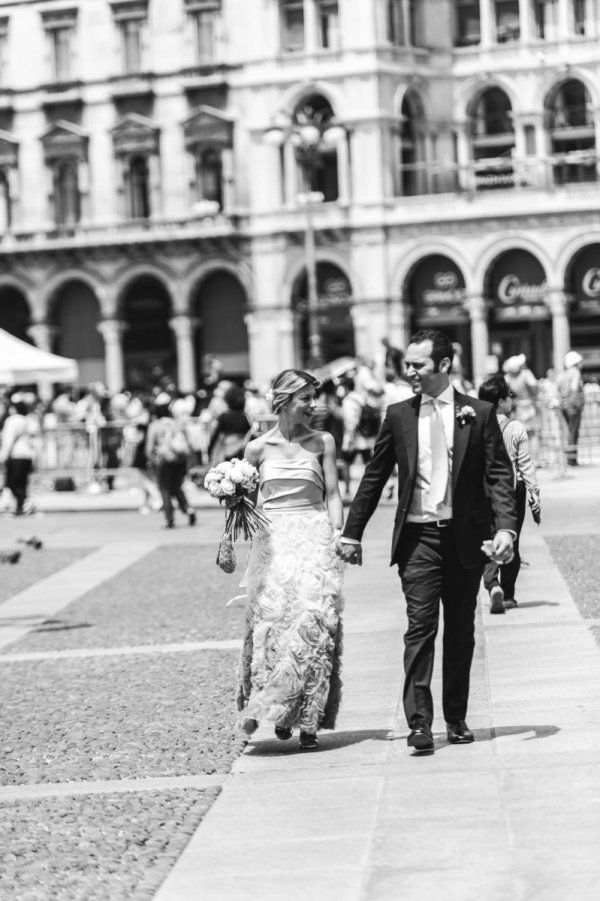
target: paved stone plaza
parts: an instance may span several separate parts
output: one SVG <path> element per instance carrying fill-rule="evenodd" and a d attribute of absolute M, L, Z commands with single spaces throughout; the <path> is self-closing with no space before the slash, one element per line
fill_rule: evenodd
<path fill-rule="evenodd" d="M 306 756 L 261 728 L 243 754 L 233 709 L 235 669 L 243 616 L 238 573 L 228 578 L 213 563 L 223 515 L 199 496 L 199 526 L 163 530 L 160 517 L 106 508 L 131 506 L 126 497 L 100 500 L 105 512 L 54 513 L 0 522 L 0 550 L 22 548 L 21 563 L 0 568 L 0 898 L 12 901 L 77 899 L 111 901 L 269 901 L 274 898 L 349 901 L 429 901 L 595 900 L 600 877 L 600 672 L 598 579 L 600 575 L 600 470 L 582 469 L 563 482 L 542 470 L 543 526 L 536 530 L 529 517 L 524 535 L 518 608 L 496 617 L 480 604 L 469 720 L 478 740 L 471 746 L 448 746 L 440 718 L 435 721 L 436 752 L 419 758 L 408 753 L 400 695 L 404 614 L 397 576 L 387 565 L 393 505 L 383 504 L 366 534 L 366 566 L 347 571 L 343 710 L 337 732 L 323 734 L 320 752 Z M 40 551 L 16 541 L 36 535 L 45 543 Z M 37 506 L 49 509 L 56 498 L 39 497 Z M 433 692 L 439 707 L 440 687 L 437 670 Z M 89 506 L 78 496 L 68 503 Z"/>

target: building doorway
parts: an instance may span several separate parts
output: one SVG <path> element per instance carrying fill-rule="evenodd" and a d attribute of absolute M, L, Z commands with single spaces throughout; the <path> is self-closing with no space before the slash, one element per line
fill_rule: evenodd
<path fill-rule="evenodd" d="M 245 289 L 239 280 L 230 272 L 222 270 L 211 274 L 197 286 L 192 299 L 192 314 L 196 321 L 195 339 L 197 376 L 200 385 L 209 371 L 209 357 L 216 358 L 221 364 L 223 378 L 241 381 L 249 377 L 249 357 L 248 336 L 245 318 L 248 303 Z"/>
<path fill-rule="evenodd" d="M 125 374 L 125 383 L 129 388 L 137 390 L 147 390 L 167 377 L 176 382 L 176 354 L 173 334 L 169 324 L 171 313 L 171 300 L 165 285 L 152 275 L 144 275 L 137 278 L 129 285 L 122 299 L 122 317 L 125 323 L 123 343 Z"/>
<path fill-rule="evenodd" d="M 100 317 L 100 308 L 94 292 L 86 283 L 79 281 L 71 281 L 61 287 L 52 304 L 50 320 L 55 329 L 53 347 L 54 353 L 77 360 L 79 371 L 79 379 L 82 384 L 106 381 L 104 343 L 97 327 Z"/>
<path fill-rule="evenodd" d="M 0 287 L 0 327 L 14 336 L 30 344 L 34 343 L 28 333 L 28 329 L 31 324 L 31 315 L 29 306 L 22 292 L 10 285 Z"/>
<path fill-rule="evenodd" d="M 326 363 L 344 356 L 355 356 L 355 336 L 351 312 L 352 300 L 352 289 L 346 274 L 335 264 L 328 262 L 318 262 L 317 267 L 317 292 L 318 306 L 317 325 L 321 342 L 322 362 Z M 292 294 L 292 304 L 294 319 L 295 354 L 300 366 L 306 366 L 310 357 L 309 348 L 309 325 L 308 282 L 306 270 L 303 270 L 294 283 Z"/>

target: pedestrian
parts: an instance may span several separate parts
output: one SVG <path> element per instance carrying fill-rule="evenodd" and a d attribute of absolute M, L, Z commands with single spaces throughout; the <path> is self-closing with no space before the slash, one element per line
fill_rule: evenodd
<path fill-rule="evenodd" d="M 516 531 L 516 513 L 512 470 L 492 405 L 455 391 L 449 379 L 454 350 L 450 339 L 438 330 L 420 330 L 412 338 L 405 357 L 406 372 L 415 396 L 388 408 L 374 451 L 349 511 L 338 554 L 349 563 L 362 564 L 362 535 L 396 463 L 398 467 L 398 502 L 392 539 L 391 563 L 397 565 L 407 605 L 408 627 L 405 637 L 403 703 L 409 728 L 408 745 L 417 752 L 434 750 L 432 726 L 434 709 L 430 686 L 441 599 L 444 613 L 442 695 L 448 740 L 452 743 L 470 743 L 475 737 L 466 724 L 470 671 L 474 647 L 474 622 L 478 590 L 485 562 L 482 542 L 489 539 L 494 559 L 505 564 L 511 557 Z"/>
<path fill-rule="evenodd" d="M 346 496 L 350 495 L 351 468 L 359 456 L 364 467 L 370 460 L 375 442 L 381 424 L 384 402 L 383 391 L 374 382 L 367 388 L 359 388 L 351 377 L 347 377 L 346 382 L 348 390 L 342 400 L 341 407 L 344 424 L 344 435 L 342 445 L 342 454 L 346 473 L 345 490 Z"/>
<path fill-rule="evenodd" d="M 187 435 L 184 417 L 187 407 L 186 402 L 181 400 L 172 401 L 171 396 L 162 392 L 156 398 L 154 408 L 155 417 L 149 424 L 146 439 L 146 455 L 156 469 L 159 489 L 162 497 L 164 514 L 167 528 L 173 528 L 175 524 L 174 515 L 174 499 L 183 514 L 187 516 L 189 525 L 193 527 L 196 523 L 196 515 L 190 505 L 183 489 L 183 482 L 186 475 L 188 458 L 191 452 L 191 446 Z"/>
<path fill-rule="evenodd" d="M 244 389 L 238 385 L 233 384 L 228 387 L 223 396 L 226 409 L 218 415 L 214 423 L 208 447 L 208 459 L 214 464 L 243 456 L 245 443 L 249 440 L 252 427 L 249 417 L 245 411 L 246 395 Z"/>
<path fill-rule="evenodd" d="M 240 663 L 240 681 L 238 696 L 242 728 L 250 735 L 263 720 L 273 723 L 278 739 L 291 739 L 295 727 L 300 729 L 300 750 L 316 750 L 318 729 L 334 729 L 341 693 L 340 668 L 342 633 L 342 566 L 336 555 L 336 539 L 342 527 L 343 509 L 338 485 L 334 437 L 311 427 L 317 381 L 311 374 L 291 368 L 280 373 L 273 382 L 271 405 L 279 420 L 274 427 L 248 444 L 244 457 L 259 470 L 263 513 L 269 518 L 269 528 L 258 532 L 253 539 L 246 574 L 247 591 L 246 632 Z"/>
<path fill-rule="evenodd" d="M 520 536 L 524 521 L 527 503 L 529 503 L 534 521 L 539 524 L 541 519 L 540 491 L 534 466 L 530 454 L 527 432 L 523 424 L 515 419 L 509 419 L 513 403 L 513 396 L 505 379 L 499 374 L 485 380 L 479 388 L 479 398 L 494 404 L 499 426 L 508 455 L 513 467 L 517 517 L 517 536 L 513 546 L 514 555 L 511 561 L 502 564 L 490 559 L 485 565 L 483 578 L 484 586 L 490 596 L 490 613 L 495 614 L 505 613 L 505 607 L 516 607 L 515 586 L 521 565 L 521 558 L 519 550 Z"/>
<path fill-rule="evenodd" d="M 583 358 L 577 351 L 571 350 L 564 357 L 564 370 L 558 375 L 557 382 L 561 412 L 567 427 L 567 439 L 566 458 L 568 466 L 576 466 L 578 462 L 577 457 L 577 449 L 583 408 L 585 400 L 583 379 L 581 371 Z"/>
<path fill-rule="evenodd" d="M 9 412 L 2 429 L 0 449 L 0 462 L 5 468 L 5 486 L 12 494 L 16 503 L 14 514 L 18 516 L 26 512 L 29 480 L 38 451 L 41 433 L 39 422 L 33 411 L 38 399 L 33 394 L 18 392 L 11 397 Z"/>
<path fill-rule="evenodd" d="M 539 449 L 539 435 L 541 423 L 537 405 L 539 390 L 538 381 L 528 365 L 526 355 L 522 353 L 510 357 L 503 363 L 503 370 L 510 389 L 514 395 L 514 415 L 526 427 L 531 446 L 537 455 Z"/>

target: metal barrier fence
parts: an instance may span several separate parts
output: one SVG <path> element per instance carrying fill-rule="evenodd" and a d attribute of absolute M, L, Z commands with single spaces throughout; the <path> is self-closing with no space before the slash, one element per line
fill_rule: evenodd
<path fill-rule="evenodd" d="M 49 488 L 64 486 L 70 480 L 70 488 L 83 488 L 95 483 L 101 486 L 118 476 L 120 483 L 136 484 L 141 474 L 134 464 L 138 445 L 143 436 L 134 423 L 123 421 L 100 426 L 90 426 L 83 423 L 60 424 L 43 430 L 33 478 L 36 484 Z M 561 411 L 541 404 L 537 406 L 537 414 L 529 429 L 531 454 L 538 467 L 556 470 L 560 475 L 565 473 L 569 451 L 575 451 L 580 464 L 600 464 L 600 389 L 597 395 L 587 397 L 583 410 L 577 449 L 569 447 L 567 426 Z M 192 450 L 189 463 L 190 468 L 207 465 L 211 423 L 201 418 L 189 418 L 186 424 Z M 257 432 L 265 432 L 276 422 L 276 416 L 266 416 L 256 421 L 255 426 Z"/>

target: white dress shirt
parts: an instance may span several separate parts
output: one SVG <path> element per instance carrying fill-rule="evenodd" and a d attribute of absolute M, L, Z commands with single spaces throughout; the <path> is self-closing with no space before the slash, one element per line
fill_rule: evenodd
<path fill-rule="evenodd" d="M 427 523 L 452 518 L 452 466 L 454 431 L 454 387 L 450 385 L 435 399 L 426 394 L 422 394 L 418 423 L 418 453 L 417 470 L 414 488 L 407 516 L 407 522 Z M 434 401 L 438 406 L 443 424 L 448 456 L 448 484 L 444 501 L 434 510 L 428 509 L 427 502 L 432 476 L 432 455 L 430 435 L 431 419 L 434 409 Z"/>

